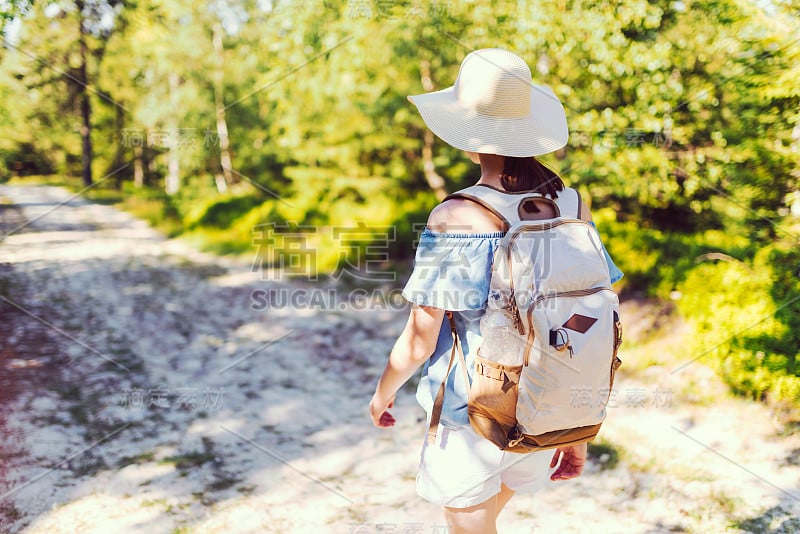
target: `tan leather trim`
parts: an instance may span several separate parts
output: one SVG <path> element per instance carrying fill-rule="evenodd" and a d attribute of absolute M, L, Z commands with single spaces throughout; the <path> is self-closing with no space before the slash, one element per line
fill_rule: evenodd
<path fill-rule="evenodd" d="M 492 379 L 500 381 L 504 380 L 503 379 L 503 373 L 502 369 L 496 368 L 485 364 L 480 362 L 476 362 L 475 369 L 476 374 Z"/>
<path fill-rule="evenodd" d="M 433 444 L 437 435 L 440 418 L 443 407 L 446 384 L 447 379 L 456 360 L 456 353 L 460 354 L 460 359 L 464 375 L 465 385 L 468 392 L 470 385 L 464 356 L 459 342 L 458 335 L 454 318 L 452 311 L 447 310 L 445 313 L 449 321 L 453 343 L 449 362 L 447 370 L 438 390 L 433 404 L 427 438 L 429 444 Z"/>
<path fill-rule="evenodd" d="M 448 195 L 442 200 L 444 201 L 452 199 L 465 199 L 476 203 L 488 210 L 500 220 L 504 223 L 504 231 L 507 231 L 511 225 L 507 218 L 505 217 L 496 209 L 487 202 L 476 196 L 465 193 L 457 193 L 459 192 Z"/>
<path fill-rule="evenodd" d="M 534 329 L 532 316 L 533 306 L 529 306 L 527 313 L 527 320 L 529 328 L 529 331 L 524 350 L 523 363 L 524 366 L 527 367 L 529 362 L 529 355 L 535 340 L 535 333 Z"/>
<path fill-rule="evenodd" d="M 522 365 L 509 365 L 493 362 L 480 356 L 480 347 L 475 358 L 475 373 L 497 380 L 504 380 L 504 372 L 520 373 L 522 369 Z"/>
<path fill-rule="evenodd" d="M 602 423 L 570 429 L 553 431 L 537 435 L 525 435 L 520 443 L 515 446 L 505 449 L 513 452 L 531 452 L 535 451 L 575 445 L 588 442 L 594 439 L 598 433 Z"/>
<path fill-rule="evenodd" d="M 592 295 L 601 291 L 608 291 L 614 293 L 613 289 L 605 287 L 598 287 L 584 290 L 575 290 L 538 296 L 531 305 L 531 307 L 535 306 L 540 302 L 552 298 L 576 297 Z"/>
<path fill-rule="evenodd" d="M 507 447 L 508 443 L 508 434 L 516 423 L 512 417 L 509 421 L 501 422 L 498 418 L 498 413 L 482 409 L 484 408 L 470 404 L 468 406 L 468 413 L 470 424 L 477 434 L 489 440 L 501 450 Z"/>
<path fill-rule="evenodd" d="M 597 320 L 596 318 L 586 316 L 575 313 L 562 325 L 564 327 L 580 333 L 584 333 L 590 329 Z"/>
<path fill-rule="evenodd" d="M 529 196 L 524 198 L 519 201 L 517 209 L 519 218 L 523 221 L 532 220 L 543 220 L 560 217 L 561 215 L 560 209 L 557 203 L 553 200 L 543 196 L 539 195 L 537 196 Z M 529 200 L 533 200 L 535 202 L 542 202 L 550 206 L 554 211 L 554 217 L 528 218 L 529 213 L 523 209 L 523 205 Z M 537 213 L 542 210 L 537 211 L 532 213 Z"/>

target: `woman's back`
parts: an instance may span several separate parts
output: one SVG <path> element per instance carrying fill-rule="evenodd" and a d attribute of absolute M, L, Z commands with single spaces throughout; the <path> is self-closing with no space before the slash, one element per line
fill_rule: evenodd
<path fill-rule="evenodd" d="M 394 346 L 369 406 L 372 420 L 377 427 L 391 427 L 396 422 L 390 412 L 398 390 L 421 366 L 425 366 L 416 396 L 430 417 L 436 388 L 446 388 L 440 422 L 445 428 L 423 444 L 417 478 L 417 492 L 424 498 L 443 506 L 447 521 L 453 532 L 495 532 L 495 518 L 515 491 L 534 491 L 551 481 L 569 479 L 580 475 L 586 454 L 586 444 L 557 448 L 552 456 L 546 452 L 520 454 L 504 451 L 472 431 L 466 411 L 468 381 L 474 353 L 481 342 L 480 320 L 486 309 L 493 257 L 508 225 L 491 211 L 468 199 L 447 200 L 433 210 L 417 246 L 415 268 L 402 294 L 413 304 L 407 324 Z M 509 191 L 534 190 L 555 199 L 565 188 L 559 177 L 534 158 L 565 147 L 568 137 L 566 115 L 558 98 L 549 87 L 532 83 L 530 69 L 523 59 L 508 51 L 495 48 L 472 52 L 463 60 L 455 85 L 437 92 L 410 96 L 429 128 L 449 145 L 466 152 L 472 161 L 481 165 L 481 177 L 478 184 Z M 466 370 L 451 369 L 449 354 L 453 341 L 445 312 L 451 312 L 466 361 Z M 545 203 L 541 216 L 552 216 Z M 530 212 L 541 211 L 535 205 Z"/>

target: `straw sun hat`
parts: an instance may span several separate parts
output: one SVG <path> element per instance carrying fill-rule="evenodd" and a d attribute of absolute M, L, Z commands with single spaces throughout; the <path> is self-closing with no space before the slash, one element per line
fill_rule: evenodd
<path fill-rule="evenodd" d="M 532 84 L 531 70 L 522 58 L 504 49 L 491 48 L 473 51 L 463 59 L 454 86 L 436 92 L 407 96 L 416 105 L 427 126 L 441 139 L 452 146 L 465 151 L 521 157 L 542 155 L 559 149 L 566 145 L 568 137 L 566 118 L 562 103 L 548 86 Z"/>

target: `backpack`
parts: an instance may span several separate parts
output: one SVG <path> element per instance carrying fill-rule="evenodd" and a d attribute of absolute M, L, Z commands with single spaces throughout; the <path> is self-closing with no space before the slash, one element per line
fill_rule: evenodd
<path fill-rule="evenodd" d="M 486 311 L 480 320 L 482 342 L 476 353 L 471 386 L 451 311 L 446 311 L 454 340 L 448 369 L 434 402 L 428 436 L 431 443 L 435 438 L 444 398 L 445 383 L 458 354 L 469 393 L 468 410 L 470 424 L 477 433 L 507 452 L 530 452 L 588 442 L 595 438 L 605 417 L 616 371 L 622 362 L 616 355 L 622 340 L 618 295 L 611 289 L 610 275 L 599 234 L 591 224 L 581 220 L 582 203 L 577 190 L 566 188 L 555 199 L 528 191 L 511 193 L 478 183 L 445 198 L 462 198 L 477 202 L 506 222 L 506 232 L 494 254 Z"/>

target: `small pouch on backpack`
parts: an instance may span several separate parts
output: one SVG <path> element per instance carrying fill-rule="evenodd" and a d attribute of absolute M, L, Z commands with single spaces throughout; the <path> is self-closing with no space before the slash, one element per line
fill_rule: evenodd
<path fill-rule="evenodd" d="M 496 444 L 500 449 L 507 448 L 509 432 L 516 426 L 516 408 L 518 393 L 518 385 L 523 365 L 514 366 L 501 364 L 481 358 L 479 349 L 475 359 L 474 373 L 470 389 L 468 409 L 470 423 L 474 430 L 480 435 Z"/>

